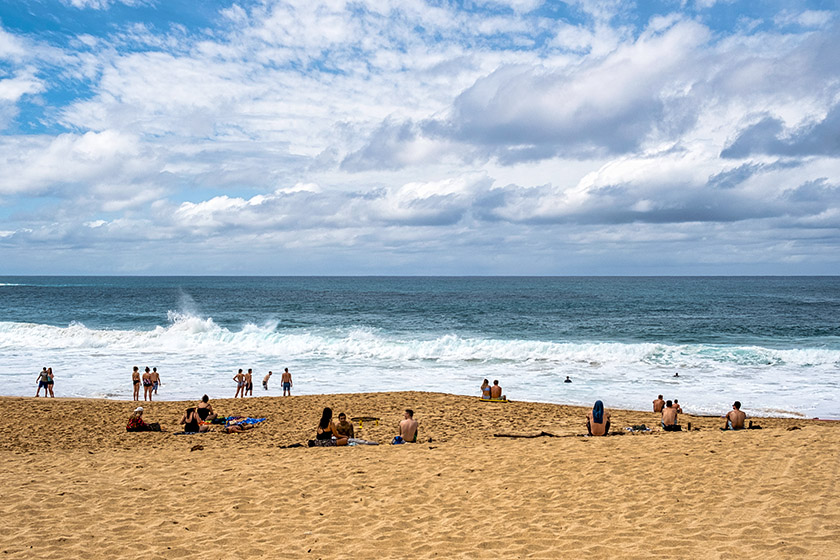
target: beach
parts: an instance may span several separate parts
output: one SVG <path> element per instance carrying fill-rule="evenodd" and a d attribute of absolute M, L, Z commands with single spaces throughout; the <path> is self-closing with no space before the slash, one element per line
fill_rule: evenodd
<path fill-rule="evenodd" d="M 612 558 L 837 557 L 840 553 L 840 491 L 837 486 L 840 427 L 836 422 L 782 418 L 753 418 L 764 429 L 722 433 L 723 417 L 680 416 L 681 425 L 693 424 L 691 432 L 665 433 L 658 430 L 658 413 L 612 410 L 612 431 L 624 435 L 601 438 L 583 437 L 586 408 L 529 402 L 485 403 L 476 398 L 439 393 L 397 392 L 210 400 L 218 414 L 268 418 L 259 427 L 242 434 L 175 435 L 183 409 L 196 402 L 142 402 L 146 422 L 160 422 L 165 433 L 125 433 L 125 423 L 137 402 L 93 399 L 0 398 L 0 478 L 3 482 L 0 506 L 6 529 L 0 537 L 1 554 L 10 558 L 494 558 Z M 307 448 L 324 405 L 349 415 L 381 418 L 366 422 L 356 435 L 382 445 L 341 448 Z M 412 408 L 420 425 L 419 444 L 388 445 L 405 408 Z M 624 428 L 643 423 L 654 431 L 630 434 Z M 534 435 L 551 434 L 530 438 L 494 437 L 498 435 Z"/>

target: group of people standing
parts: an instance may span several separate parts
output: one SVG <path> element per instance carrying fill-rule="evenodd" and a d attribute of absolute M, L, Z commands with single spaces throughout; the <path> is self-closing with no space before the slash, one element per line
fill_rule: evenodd
<path fill-rule="evenodd" d="M 51 367 L 44 367 L 38 376 L 37 381 L 38 385 L 35 397 L 40 397 L 40 390 L 43 388 L 45 392 L 45 397 L 54 397 L 53 387 L 54 385 L 54 375 Z"/>
<path fill-rule="evenodd" d="M 233 378 L 237 385 L 237 389 L 234 398 L 240 397 L 241 399 L 247 395 L 253 396 L 253 371 L 250 367 L 245 374 L 241 368 Z M 292 377 L 287 367 L 281 375 L 281 382 L 283 390 L 283 396 L 291 396 Z M 263 379 L 262 383 L 264 390 L 268 390 L 268 382 L 273 374 L 270 370 Z"/>
<path fill-rule="evenodd" d="M 143 374 L 140 374 L 138 366 L 134 366 L 132 374 L 133 392 L 133 400 L 139 400 L 139 389 L 142 382 L 144 393 L 143 401 L 153 401 L 152 396 L 157 394 L 158 387 L 162 385 L 159 374 L 156 367 L 152 368 L 146 367 Z"/>

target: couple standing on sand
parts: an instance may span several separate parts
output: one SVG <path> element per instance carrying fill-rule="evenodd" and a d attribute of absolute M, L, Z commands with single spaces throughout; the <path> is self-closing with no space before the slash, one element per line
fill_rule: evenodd
<path fill-rule="evenodd" d="M 36 397 L 39 397 L 40 390 L 43 388 L 45 391 L 45 397 L 50 397 L 54 398 L 53 388 L 54 382 L 54 376 L 51 368 L 44 367 L 37 378 L 38 386 L 36 393 Z"/>
<path fill-rule="evenodd" d="M 133 400 L 139 400 L 139 389 L 141 381 L 144 389 L 144 400 L 152 401 L 152 394 L 157 395 L 157 388 L 162 385 L 156 366 L 151 371 L 149 366 L 145 367 L 145 372 L 141 375 L 137 366 L 134 366 L 132 374 L 133 390 Z"/>

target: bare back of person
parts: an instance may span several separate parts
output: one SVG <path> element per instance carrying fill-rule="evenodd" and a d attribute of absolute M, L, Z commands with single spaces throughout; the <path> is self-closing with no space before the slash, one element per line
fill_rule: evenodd
<path fill-rule="evenodd" d="M 590 411 L 587 418 L 588 422 L 589 431 L 592 436 L 603 436 L 607 434 L 607 427 L 610 423 L 610 414 L 608 411 L 604 411 L 604 415 L 601 423 L 595 423 L 594 414 Z"/>
<path fill-rule="evenodd" d="M 677 421 L 677 410 L 672 407 L 667 407 L 662 410 L 662 422 L 664 426 L 671 426 L 676 425 Z"/>
<path fill-rule="evenodd" d="M 412 418 L 408 418 L 400 421 L 400 435 L 405 442 L 414 442 L 417 434 L 418 422 Z"/>
<path fill-rule="evenodd" d="M 665 402 L 662 398 L 661 396 L 659 397 L 653 401 L 653 411 L 656 412 L 662 412 L 663 408 L 664 408 Z"/>
<path fill-rule="evenodd" d="M 726 418 L 729 424 L 733 430 L 737 430 L 744 429 L 745 425 L 746 415 L 743 411 L 734 409 L 727 413 Z"/>

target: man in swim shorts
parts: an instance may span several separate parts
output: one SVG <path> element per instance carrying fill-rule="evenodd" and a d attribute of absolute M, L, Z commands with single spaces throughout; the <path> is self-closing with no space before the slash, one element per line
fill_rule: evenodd
<path fill-rule="evenodd" d="M 242 397 L 244 397 L 245 381 L 245 376 L 242 369 L 239 369 L 237 374 L 232 378 L 237 384 L 237 389 L 234 398 L 240 397 L 240 392 Z"/>
<path fill-rule="evenodd" d="M 724 429 L 729 430 L 742 430 L 745 426 L 746 414 L 740 410 L 741 405 L 740 401 L 735 401 L 732 407 L 733 409 L 726 414 L 726 425 Z"/>
<path fill-rule="evenodd" d="M 665 407 L 662 411 L 662 426 L 664 431 L 681 431 L 681 429 L 677 422 L 677 410 L 672 405 L 672 401 L 668 400 Z"/>
<path fill-rule="evenodd" d="M 151 378 L 153 385 L 153 391 L 156 396 L 159 385 L 161 385 L 160 381 L 160 377 L 155 366 L 152 370 Z"/>
<path fill-rule="evenodd" d="M 414 412 L 410 409 L 405 409 L 404 418 L 399 425 L 399 434 L 405 443 L 416 443 L 417 438 L 418 422 L 413 419 Z"/>
<path fill-rule="evenodd" d="M 48 374 L 47 369 L 45 366 L 40 373 L 37 378 L 38 387 L 36 391 L 36 397 L 39 397 L 40 390 L 43 388 L 45 391 L 45 397 L 49 396 L 48 395 Z"/>
<path fill-rule="evenodd" d="M 283 389 L 283 396 L 290 396 L 291 394 L 292 381 L 292 377 L 287 367 L 286 369 L 285 367 L 284 372 L 281 376 L 281 381 Z"/>
<path fill-rule="evenodd" d="M 269 371 L 267 375 L 263 379 L 262 383 L 264 390 L 268 390 L 268 382 L 272 374 L 272 371 Z"/>
<path fill-rule="evenodd" d="M 665 404 L 665 402 L 663 399 L 663 395 L 658 395 L 657 400 L 656 398 L 653 402 L 653 411 L 656 413 L 661 413 Z"/>
<path fill-rule="evenodd" d="M 247 394 L 253 395 L 252 369 L 250 367 L 245 377 L 245 390 L 243 394 L 243 398 Z"/>

